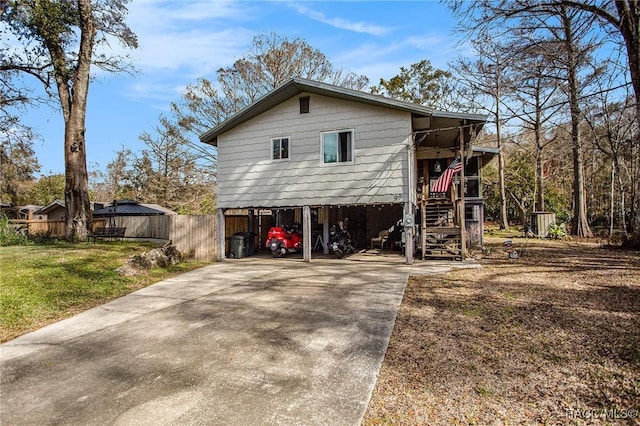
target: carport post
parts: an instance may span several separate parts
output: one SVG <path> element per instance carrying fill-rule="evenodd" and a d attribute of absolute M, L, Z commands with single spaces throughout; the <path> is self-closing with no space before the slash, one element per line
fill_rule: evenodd
<path fill-rule="evenodd" d="M 218 208 L 216 212 L 216 228 L 217 244 L 216 251 L 215 255 L 216 261 L 222 261 L 225 257 L 225 222 L 224 209 Z"/>
<path fill-rule="evenodd" d="M 404 213 L 403 224 L 405 236 L 405 246 L 406 264 L 413 264 L 414 260 L 414 233 L 415 225 L 413 220 L 415 213 L 412 207 L 412 203 L 408 202 L 410 203 L 405 203 L 405 208 Z"/>
<path fill-rule="evenodd" d="M 323 206 L 323 236 L 322 234 L 323 242 L 323 252 L 326 256 L 329 252 L 329 245 L 328 245 L 330 233 L 329 212 L 329 206 Z"/>
<path fill-rule="evenodd" d="M 303 260 L 306 262 L 310 262 L 311 258 L 311 214 L 309 206 L 303 206 Z"/>

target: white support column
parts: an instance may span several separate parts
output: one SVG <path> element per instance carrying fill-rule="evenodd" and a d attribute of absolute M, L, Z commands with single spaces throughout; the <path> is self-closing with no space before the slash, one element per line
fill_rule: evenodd
<path fill-rule="evenodd" d="M 216 212 L 216 219 L 217 249 L 215 255 L 216 261 L 221 261 L 225 259 L 225 221 L 224 210 L 219 208 Z"/>
<path fill-rule="evenodd" d="M 409 203 L 405 203 L 404 214 L 403 223 L 405 235 L 405 248 L 406 264 L 413 264 L 414 258 L 414 233 L 415 225 L 412 220 L 411 226 L 405 226 L 409 223 L 406 224 L 407 218 L 413 218 L 415 214 L 412 202 L 407 202 Z"/>
<path fill-rule="evenodd" d="M 311 214 L 309 206 L 303 206 L 303 260 L 306 262 L 310 262 L 311 258 L 311 250 L 312 246 L 311 235 Z"/>
<path fill-rule="evenodd" d="M 415 208 L 417 200 L 417 182 L 416 178 L 417 174 L 417 162 L 414 150 L 414 136 L 412 133 L 407 140 L 407 164 L 408 168 L 406 189 L 407 193 L 404 208 L 404 220 L 409 217 L 413 219 L 409 227 L 407 223 L 404 223 L 405 239 L 405 246 L 406 264 L 413 264 L 414 260 L 415 246 L 414 242 L 415 226 Z"/>

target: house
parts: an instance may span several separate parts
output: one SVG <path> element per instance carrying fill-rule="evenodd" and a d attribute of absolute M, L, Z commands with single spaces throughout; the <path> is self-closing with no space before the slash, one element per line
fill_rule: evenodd
<path fill-rule="evenodd" d="M 367 247 L 381 230 L 402 228 L 406 247 L 404 251 L 408 263 L 414 262 L 414 239 L 422 251 L 422 256 L 436 252 L 449 252 L 452 240 L 457 247 L 457 257 L 463 257 L 466 238 L 465 216 L 481 221 L 483 208 L 480 171 L 485 161 L 496 152 L 473 150 L 471 143 L 486 121 L 483 115 L 442 112 L 422 106 L 306 79 L 293 78 L 201 136 L 200 141 L 217 147 L 218 160 L 217 191 L 219 235 L 224 237 L 225 211 L 247 209 L 249 229 L 262 236 L 270 224 L 301 224 L 304 236 L 303 259 L 311 260 L 312 244 L 321 243 L 326 254 L 330 225 L 349 216 L 350 230 L 359 247 Z M 458 154 L 464 161 L 463 169 L 445 193 L 430 194 L 430 186 Z M 219 252 L 224 256 L 225 237 L 219 239 Z M 428 246 L 433 239 L 440 243 L 436 248 Z M 416 233 L 429 237 L 415 239 Z M 461 192 L 461 180 L 467 193 Z"/>
<path fill-rule="evenodd" d="M 47 220 L 64 220 L 67 215 L 67 209 L 64 200 L 55 200 L 50 204 L 46 205 L 36 212 L 42 219 Z M 91 211 L 104 207 L 104 203 L 97 203 L 91 202 Z"/>
<path fill-rule="evenodd" d="M 64 200 L 54 200 L 52 203 L 39 209 L 36 213 L 41 220 L 65 220 L 66 212 L 65 204 Z"/>
<path fill-rule="evenodd" d="M 66 214 L 65 200 L 55 200 L 47 206 L 42 207 L 37 211 L 34 214 L 38 216 L 42 220 L 65 220 Z M 105 203 L 91 202 L 91 210 L 93 211 L 103 208 Z"/>
<path fill-rule="evenodd" d="M 22 220 L 39 220 L 43 218 L 37 212 L 43 207 L 39 205 L 31 205 L 33 204 L 19 206 L 15 205 L 5 204 L 3 202 L 2 209 L 2 213 L 6 215 L 9 219 Z"/>
<path fill-rule="evenodd" d="M 148 216 L 171 215 L 178 214 L 175 212 L 156 204 L 146 204 L 140 203 L 134 200 L 126 199 L 125 200 L 115 201 L 93 211 L 93 218 L 116 216 Z"/>

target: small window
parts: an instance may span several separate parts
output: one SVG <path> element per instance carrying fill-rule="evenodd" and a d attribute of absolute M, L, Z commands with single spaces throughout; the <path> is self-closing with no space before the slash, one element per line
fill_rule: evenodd
<path fill-rule="evenodd" d="M 478 205 L 469 205 L 465 206 L 465 220 L 470 221 L 479 221 L 480 219 L 480 206 Z"/>
<path fill-rule="evenodd" d="M 300 97 L 299 100 L 300 110 L 300 114 L 304 114 L 309 113 L 310 99 L 309 95 L 305 97 Z"/>
<path fill-rule="evenodd" d="M 271 140 L 271 145 L 272 159 L 276 160 L 289 159 L 289 138 L 275 138 Z"/>
<path fill-rule="evenodd" d="M 465 162 L 465 176 L 469 177 L 470 176 L 479 176 L 479 157 L 472 157 Z"/>
<path fill-rule="evenodd" d="M 353 130 L 347 131 L 322 133 L 322 145 L 323 163 L 326 164 L 352 162 L 353 160 Z"/>

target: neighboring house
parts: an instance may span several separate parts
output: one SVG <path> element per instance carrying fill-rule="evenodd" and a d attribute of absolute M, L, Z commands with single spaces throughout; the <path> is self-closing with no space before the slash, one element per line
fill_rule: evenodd
<path fill-rule="evenodd" d="M 19 206 L 2 203 L 2 213 L 6 215 L 9 219 L 24 220 L 39 220 L 43 218 L 37 212 L 43 207 L 39 205 L 27 205 Z"/>
<path fill-rule="evenodd" d="M 273 212 L 271 223 L 301 224 L 305 236 L 303 258 L 308 261 L 311 257 L 312 244 L 322 241 L 326 253 L 330 225 L 349 216 L 352 235 L 360 247 L 368 247 L 371 240 L 382 230 L 400 226 L 405 231 L 402 240 L 407 241 L 405 253 L 408 264 L 414 260 L 414 232 L 427 233 L 431 225 L 425 213 L 428 206 L 437 205 L 447 221 L 438 223 L 457 233 L 459 245 L 466 240 L 465 214 L 471 205 L 470 215 L 478 221 L 482 218 L 480 168 L 496 152 L 473 150 L 470 143 L 486 121 L 486 116 L 435 111 L 427 107 L 295 77 L 201 136 L 201 141 L 217 147 L 218 162 L 217 185 L 219 252 L 224 257 L 224 210 L 247 209 L 249 213 L 249 231 L 254 231 L 256 222 L 262 224 L 262 212 Z M 472 204 L 465 204 L 465 194 L 459 194 L 459 177 L 445 193 L 429 194 L 428 187 L 457 154 L 462 154 L 469 177 L 464 180 Z M 422 242 L 417 241 L 423 253 L 427 251 Z M 263 236 L 265 228 L 257 233 Z"/>
<path fill-rule="evenodd" d="M 112 203 L 108 204 L 102 208 L 96 209 L 93 213 L 93 217 L 96 218 L 114 216 L 147 216 L 170 215 L 178 214 L 171 210 L 156 204 L 146 204 L 140 203 L 134 200 L 125 199 Z"/>
<path fill-rule="evenodd" d="M 65 220 L 66 214 L 65 202 L 60 200 L 55 200 L 55 201 L 37 211 L 38 216 L 39 216 L 44 220 Z"/>
<path fill-rule="evenodd" d="M 39 209 L 35 214 L 42 220 L 65 220 L 66 216 L 66 209 L 64 200 L 56 200 L 48 205 Z M 105 203 L 91 202 L 91 210 L 94 211 L 100 209 L 104 207 Z"/>

